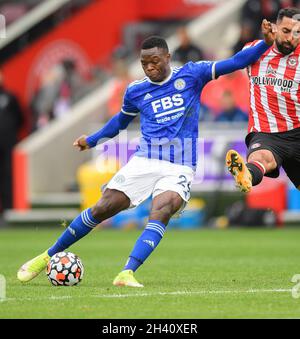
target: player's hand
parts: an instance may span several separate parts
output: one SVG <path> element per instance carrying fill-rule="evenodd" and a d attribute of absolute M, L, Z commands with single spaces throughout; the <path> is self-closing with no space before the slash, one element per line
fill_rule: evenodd
<path fill-rule="evenodd" d="M 87 136 L 85 135 L 80 136 L 78 139 L 77 139 L 74 141 L 73 146 L 79 149 L 79 151 L 83 151 L 88 149 L 90 148 L 86 140 L 87 138 Z"/>
<path fill-rule="evenodd" d="M 264 40 L 267 44 L 271 46 L 274 42 L 276 37 L 277 29 L 276 25 L 272 23 L 265 19 L 262 22 L 261 28 L 263 36 L 264 36 Z"/>

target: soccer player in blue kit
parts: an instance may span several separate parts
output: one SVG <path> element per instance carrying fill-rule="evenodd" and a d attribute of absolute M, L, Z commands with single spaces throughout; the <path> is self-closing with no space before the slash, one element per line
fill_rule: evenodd
<path fill-rule="evenodd" d="M 263 41 L 253 47 L 248 48 L 225 60 L 216 62 L 207 61 L 189 62 L 183 66 L 172 69 L 170 65 L 170 55 L 166 41 L 160 37 L 154 36 L 147 39 L 141 45 L 141 63 L 146 76 L 143 80 L 133 82 L 127 87 L 121 111 L 110 120 L 101 130 L 90 136 L 81 136 L 73 144 L 81 151 L 95 147 L 97 143 L 114 137 L 122 130 L 126 129 L 129 123 L 140 113 L 142 139 L 135 154 L 124 167 L 120 169 L 107 185 L 99 202 L 94 206 L 85 210 L 75 218 L 54 245 L 38 256 L 25 263 L 19 270 L 17 276 L 21 282 L 27 282 L 34 278 L 45 268 L 51 256 L 66 249 L 90 232 L 96 225 L 126 209 L 138 206 L 151 195 L 153 199 L 148 223 L 135 244 L 123 269 L 112 282 L 116 286 L 144 287 L 135 278 L 133 274 L 145 261 L 161 241 L 170 218 L 185 206 L 190 196 L 190 186 L 193 180 L 197 159 L 198 120 L 200 105 L 199 97 L 204 86 L 210 81 L 220 76 L 246 67 L 255 62 L 274 43 L 274 33 L 271 23 L 265 20 L 262 24 Z"/>

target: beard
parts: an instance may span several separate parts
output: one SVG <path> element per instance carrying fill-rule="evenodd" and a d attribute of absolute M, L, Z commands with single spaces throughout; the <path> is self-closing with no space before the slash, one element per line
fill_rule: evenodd
<path fill-rule="evenodd" d="M 293 51 L 297 48 L 292 45 L 288 43 L 284 43 L 284 44 L 279 42 L 279 41 L 276 40 L 276 44 L 277 48 L 281 54 L 287 55 L 293 52 Z"/>

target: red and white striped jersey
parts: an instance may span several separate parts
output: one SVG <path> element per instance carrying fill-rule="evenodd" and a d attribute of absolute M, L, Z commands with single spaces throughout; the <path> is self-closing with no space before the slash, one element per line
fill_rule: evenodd
<path fill-rule="evenodd" d="M 270 133 L 287 131 L 300 127 L 300 44 L 295 51 L 288 55 L 284 55 L 279 52 L 274 44 L 261 56 L 257 62 L 248 67 L 248 72 L 250 80 L 250 111 L 248 132 L 256 131 Z M 245 48 L 252 46 L 258 43 L 260 39 L 246 45 Z"/>

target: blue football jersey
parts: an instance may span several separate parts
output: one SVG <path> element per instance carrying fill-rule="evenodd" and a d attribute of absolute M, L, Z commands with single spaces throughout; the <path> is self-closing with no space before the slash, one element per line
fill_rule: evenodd
<path fill-rule="evenodd" d="M 136 155 L 139 156 L 163 160 L 179 164 L 186 165 L 195 169 L 197 162 L 198 125 L 200 106 L 200 97 L 203 87 L 211 80 L 215 78 L 215 62 L 203 61 L 194 63 L 190 62 L 181 67 L 173 68 L 168 78 L 160 83 L 153 82 L 147 77 L 142 80 L 136 81 L 129 85 L 124 96 L 123 106 L 121 111 L 125 114 L 134 115 L 140 114 L 141 128 L 142 135 Z"/>

